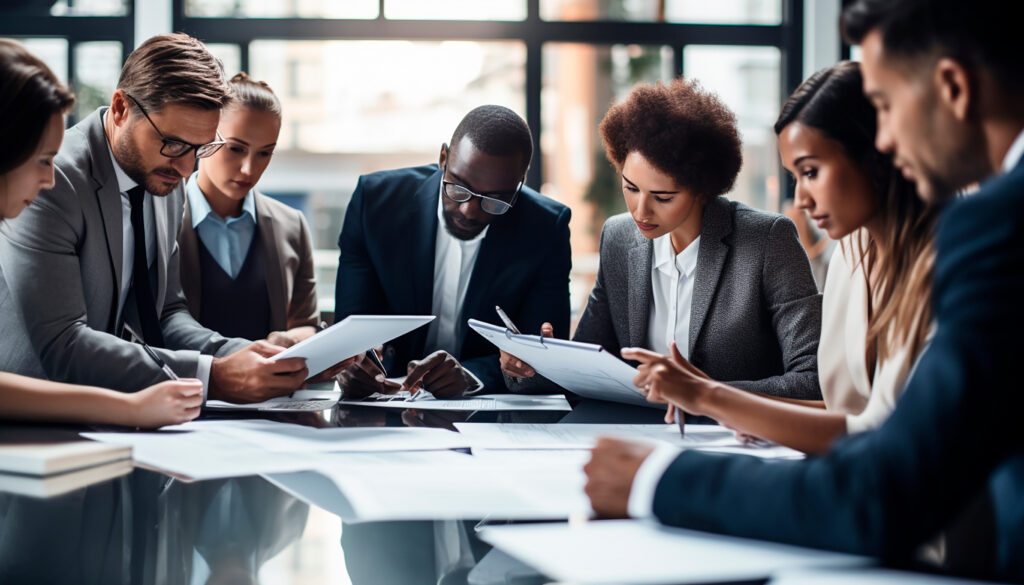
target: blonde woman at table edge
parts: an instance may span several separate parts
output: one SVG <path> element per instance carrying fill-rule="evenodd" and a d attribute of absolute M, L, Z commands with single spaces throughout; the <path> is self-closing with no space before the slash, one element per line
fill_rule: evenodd
<path fill-rule="evenodd" d="M 74 103 L 74 95 L 61 84 L 45 64 L 12 39 L 0 39 L 0 115 L 5 130 L 0 140 L 0 220 L 15 217 L 34 200 L 41 189 L 51 188 L 54 184 L 54 160 L 63 139 L 64 115 Z M 66 384 L 0 372 L 0 419 L 22 419 L 57 422 L 108 423 L 149 428 L 185 422 L 197 416 L 201 407 L 203 390 L 200 380 L 191 379 L 163 382 L 133 393 L 123 393 L 103 388 Z"/>
<path fill-rule="evenodd" d="M 891 159 L 875 149 L 876 111 L 862 92 L 862 78 L 858 63 L 842 62 L 811 75 L 787 100 L 775 125 L 783 166 L 796 178 L 795 205 L 805 210 L 832 238 L 840 241 L 829 267 L 823 298 L 822 329 L 818 352 L 818 365 L 824 408 L 772 400 L 712 380 L 677 354 L 671 358 L 640 349 L 623 350 L 623 357 L 642 362 L 635 383 L 655 402 L 666 402 L 689 413 L 708 416 L 745 435 L 763 438 L 812 454 L 823 453 L 841 436 L 875 428 L 888 417 L 916 360 L 926 345 L 931 328 L 930 298 L 934 253 L 932 245 L 937 210 L 924 204 Z"/>

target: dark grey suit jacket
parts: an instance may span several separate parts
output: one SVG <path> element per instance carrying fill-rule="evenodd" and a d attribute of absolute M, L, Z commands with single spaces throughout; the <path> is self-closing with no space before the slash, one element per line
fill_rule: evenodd
<path fill-rule="evenodd" d="M 821 399 L 817 370 L 817 349 L 821 326 L 821 298 L 793 223 L 783 216 L 753 209 L 719 196 L 709 201 L 704 211 L 692 303 L 689 335 L 690 361 L 713 378 L 741 388 L 768 395 L 804 399 Z M 623 347 L 647 347 L 650 308 L 653 302 L 651 275 L 654 243 L 641 234 L 629 213 L 608 218 L 602 232 L 598 276 L 573 339 L 600 345 L 617 357 Z M 541 386 L 507 380 L 518 391 L 539 391 Z"/>
<path fill-rule="evenodd" d="M 102 107 L 66 132 L 63 146 L 55 160 L 55 187 L 42 193 L 18 218 L 2 222 L 0 233 L 0 370 L 61 381 L 133 391 L 167 379 L 161 369 L 147 356 L 140 345 L 119 339 L 124 320 L 141 332 L 134 310 L 124 310 L 121 322 L 117 322 L 119 296 L 122 279 L 132 276 L 122 274 L 123 223 L 121 198 L 102 123 Z M 167 349 L 156 349 L 166 363 L 182 377 L 195 377 L 200 354 L 223 355 L 246 346 L 246 340 L 229 339 L 201 326 L 189 315 L 181 288 L 177 236 L 182 221 L 184 198 L 182 185 L 166 196 L 153 198 L 157 251 L 154 261 L 156 307 Z"/>

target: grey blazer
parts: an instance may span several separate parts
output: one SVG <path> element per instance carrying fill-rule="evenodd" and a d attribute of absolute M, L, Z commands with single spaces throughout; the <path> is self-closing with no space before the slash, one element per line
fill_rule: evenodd
<path fill-rule="evenodd" d="M 134 391 L 167 378 L 139 345 L 120 339 L 123 323 L 117 321 L 120 285 L 122 276 L 122 216 L 121 197 L 105 139 L 101 108 L 66 132 L 63 146 L 55 160 L 55 188 L 44 192 L 17 218 L 2 222 L 0 235 L 0 370 L 54 380 Z M 182 184 L 165 197 L 153 197 L 157 246 L 155 296 L 166 348 L 155 350 L 182 377 L 195 377 L 200 354 L 224 355 L 246 346 L 246 340 L 228 339 L 200 326 L 188 313 L 180 283 L 176 237 L 182 222 L 184 195 Z M 122 318 L 140 332 L 134 309 Z"/>
<path fill-rule="evenodd" d="M 316 326 L 319 322 L 312 244 L 308 226 L 301 212 L 255 191 L 256 222 L 262 254 L 267 273 L 267 288 L 270 301 L 270 325 L 273 331 L 282 331 L 301 326 Z M 186 199 L 182 224 L 178 237 L 180 252 L 181 280 L 190 312 L 196 319 L 200 317 L 202 290 L 198 234 L 192 226 L 191 210 Z"/>
<path fill-rule="evenodd" d="M 704 211 L 691 310 L 689 337 L 690 361 L 713 378 L 744 389 L 768 395 L 804 399 L 821 399 L 817 370 L 817 349 L 821 326 L 821 298 L 793 223 L 783 216 L 757 210 L 719 196 L 709 201 Z M 629 213 L 608 218 L 601 234 L 599 274 L 573 339 L 598 344 L 618 357 L 622 347 L 647 347 L 649 313 L 653 298 L 651 275 L 654 244 L 640 233 Z M 535 392 L 538 388 L 506 378 L 513 391 Z"/>

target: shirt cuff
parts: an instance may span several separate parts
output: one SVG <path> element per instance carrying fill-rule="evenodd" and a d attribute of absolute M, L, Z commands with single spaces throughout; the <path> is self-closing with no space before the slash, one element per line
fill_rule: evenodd
<path fill-rule="evenodd" d="M 681 452 L 678 448 L 668 445 L 660 445 L 643 461 L 634 478 L 629 495 L 627 511 L 632 518 L 640 519 L 653 517 L 653 511 L 654 499 L 657 486 L 666 470 Z"/>
<path fill-rule="evenodd" d="M 213 356 L 207 355 L 199 355 L 197 364 L 196 377 L 203 383 L 203 405 L 205 406 L 208 397 L 210 376 L 212 367 Z"/>

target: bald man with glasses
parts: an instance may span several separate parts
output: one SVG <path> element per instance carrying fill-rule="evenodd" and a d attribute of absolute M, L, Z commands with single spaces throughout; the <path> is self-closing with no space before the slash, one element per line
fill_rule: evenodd
<path fill-rule="evenodd" d="M 438 317 L 430 326 L 401 337 L 384 347 L 383 362 L 391 376 L 408 374 L 404 389 L 420 387 L 438 397 L 447 398 L 477 392 L 491 393 L 508 391 L 498 363 L 498 349 L 467 327 L 468 318 L 501 324 L 494 306 L 501 306 L 522 332 L 539 332 L 543 321 L 552 321 L 557 332 L 569 329 L 570 210 L 523 185 L 533 148 L 530 130 L 520 116 L 501 106 L 482 106 L 469 112 L 456 128 L 450 143 L 441 146 L 438 164 L 378 172 L 361 176 L 349 204 L 339 240 L 340 258 L 336 290 L 336 321 L 353 314 L 430 314 Z M 403 387 L 388 383 L 368 359 L 342 374 L 345 393 L 356 398 L 376 392 L 393 392 Z"/>

